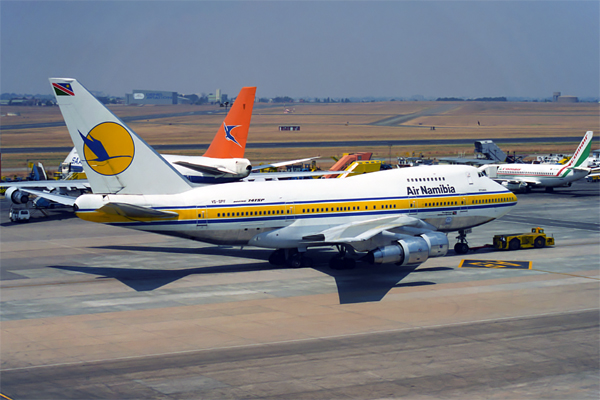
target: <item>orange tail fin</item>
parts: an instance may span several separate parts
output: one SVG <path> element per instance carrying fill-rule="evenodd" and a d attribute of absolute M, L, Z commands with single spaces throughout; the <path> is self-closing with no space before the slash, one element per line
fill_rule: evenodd
<path fill-rule="evenodd" d="M 243 87 L 209 147 L 204 156 L 214 158 L 243 158 L 245 150 L 255 97 L 256 87 Z"/>

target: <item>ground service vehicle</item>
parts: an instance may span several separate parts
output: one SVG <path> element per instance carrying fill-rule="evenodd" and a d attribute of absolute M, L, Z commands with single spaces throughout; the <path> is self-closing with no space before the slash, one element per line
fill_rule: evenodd
<path fill-rule="evenodd" d="M 9 217 L 12 222 L 21 222 L 26 221 L 30 219 L 30 214 L 29 210 L 25 209 L 17 209 L 13 210 L 11 209 L 9 213 Z"/>
<path fill-rule="evenodd" d="M 493 247 L 499 250 L 517 250 L 521 248 L 541 248 L 555 244 L 554 237 L 547 237 L 542 228 L 536 227 L 537 228 L 532 228 L 531 233 L 521 233 L 513 234 L 495 235 L 493 239 Z"/>

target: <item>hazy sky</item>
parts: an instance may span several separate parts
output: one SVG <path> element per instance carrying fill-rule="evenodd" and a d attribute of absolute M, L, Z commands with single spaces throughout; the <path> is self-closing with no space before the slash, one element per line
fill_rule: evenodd
<path fill-rule="evenodd" d="M 218 88 L 234 97 L 242 86 L 258 86 L 257 96 L 327 97 L 395 96 L 408 97 L 413 95 L 474 97 L 501 96 L 550 97 L 554 91 L 581 97 L 599 97 L 600 88 L 600 1 L 209 1 L 0 1 L 0 92 L 51 94 L 48 77 L 74 77 L 89 89 L 120 97 L 134 89 L 168 90 L 183 93 L 209 93 Z"/>

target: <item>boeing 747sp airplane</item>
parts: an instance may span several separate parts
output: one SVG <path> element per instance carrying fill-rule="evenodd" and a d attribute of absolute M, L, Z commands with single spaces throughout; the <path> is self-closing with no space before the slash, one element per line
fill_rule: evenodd
<path fill-rule="evenodd" d="M 76 214 L 85 220 L 217 244 L 248 245 L 274 249 L 269 261 L 274 264 L 285 264 L 295 267 L 311 264 L 305 254 L 308 248 L 320 246 L 336 246 L 340 252 L 329 262 L 333 268 L 351 268 L 358 257 L 373 263 L 419 264 L 430 258 L 447 254 L 449 243 L 446 233 L 458 230 L 459 235 L 455 250 L 460 253 L 468 251 L 466 236 L 469 229 L 505 215 L 517 202 L 515 194 L 468 166 L 436 166 L 390 170 L 336 180 L 315 179 L 289 181 L 237 182 L 195 187 L 129 128 L 100 103 L 74 79 L 50 78 L 51 85 L 68 85 L 72 95 L 56 97 L 76 148 L 80 154 L 86 154 L 83 165 L 94 193 L 80 196 L 75 202 Z M 100 156 L 88 146 L 93 141 L 102 145 L 105 150 Z"/>

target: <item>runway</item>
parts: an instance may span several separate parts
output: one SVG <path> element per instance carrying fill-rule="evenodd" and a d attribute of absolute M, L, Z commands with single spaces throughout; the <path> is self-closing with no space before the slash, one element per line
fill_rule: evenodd
<path fill-rule="evenodd" d="M 358 147 L 381 146 L 402 146 L 406 147 L 428 145 L 472 145 L 478 138 L 465 138 L 463 139 L 407 140 L 368 140 L 307 142 L 296 141 L 288 142 L 281 142 L 247 143 L 246 148 L 251 149 L 306 148 L 339 147 Z M 499 144 L 536 143 L 579 143 L 582 136 L 564 137 L 509 138 L 490 138 L 494 143 Z M 10 154 L 49 153 L 68 153 L 73 147 L 61 146 L 59 147 L 23 147 L 3 148 L 3 153 Z M 204 150 L 208 148 L 209 144 L 176 144 L 172 145 L 159 145 L 151 146 L 157 151 L 196 150 Z M 593 143 L 600 144 L 600 137 L 593 138 Z"/>
<path fill-rule="evenodd" d="M 277 269 L 265 262 L 270 252 L 255 248 L 226 248 L 88 223 L 65 214 L 27 224 L 7 223 L 6 200 L 1 203 L 1 367 L 1 393 L 13 399 L 118 398 L 170 399 L 189 398 L 422 398 L 573 398 L 598 398 L 599 386 L 600 224 L 598 210 L 600 185 L 578 181 L 570 188 L 519 195 L 519 203 L 506 217 L 475 229 L 468 239 L 471 247 L 490 243 L 493 234 L 542 227 L 557 240 L 557 247 L 509 252 L 478 251 L 461 257 L 451 252 L 446 257 L 431 259 L 417 268 L 360 265 L 353 271 L 332 271 L 327 266 L 331 250 L 314 251 L 315 269 Z M 463 258 L 487 260 L 532 260 L 532 270 L 457 268 Z"/>

